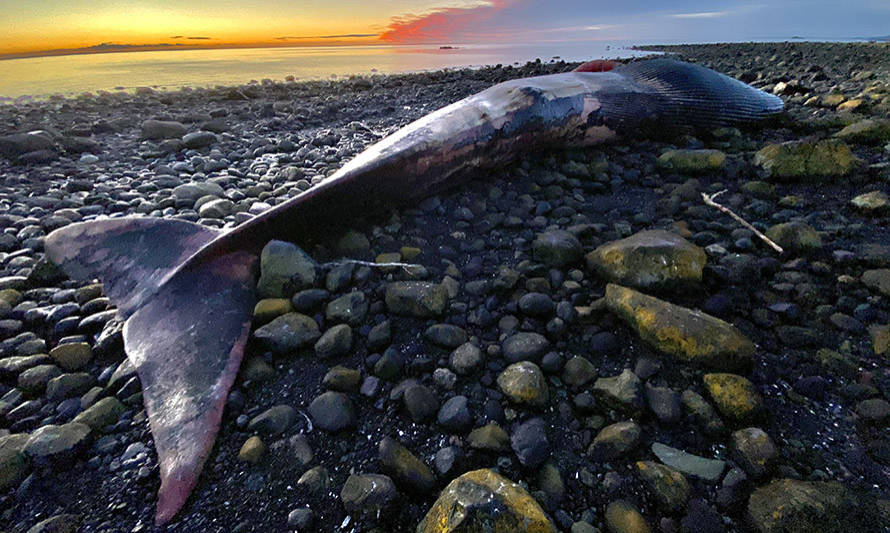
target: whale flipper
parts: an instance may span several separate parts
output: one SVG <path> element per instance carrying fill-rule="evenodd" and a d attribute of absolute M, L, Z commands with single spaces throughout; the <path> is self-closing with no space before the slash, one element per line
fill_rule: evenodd
<path fill-rule="evenodd" d="M 218 235 L 218 231 L 184 221 L 148 218 L 121 218 L 72 224 L 54 232 L 46 242 L 47 255 L 73 279 L 101 279 L 111 301 L 119 306 L 119 313 L 127 317 L 123 332 L 125 350 L 139 377 L 145 406 L 158 456 L 161 480 L 156 517 L 157 524 L 164 524 L 181 508 L 194 486 L 216 438 L 227 394 L 237 374 L 250 328 L 255 296 L 254 269 L 257 257 L 243 251 L 189 261 L 200 248 Z"/>

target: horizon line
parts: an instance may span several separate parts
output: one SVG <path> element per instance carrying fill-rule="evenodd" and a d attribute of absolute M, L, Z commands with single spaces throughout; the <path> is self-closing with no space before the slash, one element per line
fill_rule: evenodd
<path fill-rule="evenodd" d="M 7 60 L 78 55 L 108 54 L 134 52 L 173 51 L 228 49 L 277 48 L 311 47 L 324 46 L 330 47 L 337 46 L 365 46 L 370 45 L 393 46 L 402 46 L 406 43 L 391 43 L 377 39 L 360 42 L 349 42 L 333 41 L 329 38 L 309 37 L 304 39 L 320 39 L 312 42 L 300 42 L 296 39 L 287 41 L 278 40 L 274 42 L 232 43 L 207 44 L 191 43 L 121 44 L 112 45 L 102 48 L 98 48 L 106 43 L 84 47 L 72 48 L 61 48 L 20 52 L 0 53 L 0 61 Z M 337 36 L 337 38 L 348 38 L 352 36 Z M 439 43 L 416 43 L 420 44 L 441 44 Z M 378 33 L 371 36 L 377 37 Z"/>

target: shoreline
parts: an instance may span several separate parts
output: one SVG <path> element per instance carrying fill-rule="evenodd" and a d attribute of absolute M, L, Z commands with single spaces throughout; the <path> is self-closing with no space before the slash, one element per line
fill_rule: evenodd
<path fill-rule="evenodd" d="M 588 149 L 531 151 L 517 163 L 483 172 L 469 185 L 376 218 L 347 212 L 352 229 L 305 248 L 313 279 L 276 288 L 258 311 L 238 380 L 228 398 L 219 436 L 193 495 L 168 528 L 153 527 L 159 469 L 138 383 L 123 354 L 120 325 L 98 286 L 71 282 L 45 261 L 42 240 L 55 228 L 101 216 L 175 217 L 218 228 L 232 227 L 320 182 L 372 143 L 436 109 L 508 79 L 570 70 L 573 64 L 560 62 L 165 92 L 82 96 L 0 108 L 0 251 L 0 530 L 23 533 L 44 522 L 89 533 L 168 531 L 203 533 L 336 530 L 413 532 L 451 481 L 466 473 L 486 468 L 522 487 L 501 500 L 516 509 L 537 502 L 551 527 L 560 532 L 608 531 L 618 514 L 657 530 L 726 533 L 778 530 L 885 532 L 890 519 L 890 199 L 890 44 L 792 43 L 661 46 L 784 98 L 786 115 L 759 128 L 728 128 L 668 138 L 625 139 Z M 721 319 L 753 344 L 746 365 L 715 368 L 673 355 L 620 316 L 597 308 L 612 278 L 594 251 L 653 230 L 671 232 L 707 259 L 690 285 L 637 289 L 663 303 L 675 319 L 691 310 Z M 444 288 L 446 303 L 429 318 L 408 317 L 385 298 L 391 284 L 421 279 Z M 84 419 L 95 421 L 87 436 L 57 441 L 63 454 L 23 449 L 33 435 Z M 355 511 L 344 485 L 387 478 L 379 510 Z M 700 198 L 727 188 L 718 200 L 788 249 L 782 256 Z M 290 313 L 303 314 L 310 341 L 286 351 L 273 341 L 287 336 L 275 321 Z M 542 379 L 529 384 L 530 402 L 510 388 L 508 369 L 519 359 L 536 368 Z M 776 162 L 783 142 L 815 154 L 802 174 L 792 161 Z M 423 268 L 395 270 L 337 263 L 343 257 L 364 261 L 413 263 Z M 325 431 L 318 422 L 327 416 L 351 421 L 342 431 Z M 555 235 L 554 251 L 569 258 L 555 263 L 539 250 Z M 343 404 L 312 408 L 324 394 Z M 6 136 L 41 129 L 36 140 Z M 723 395 L 714 380 L 734 387 Z"/>

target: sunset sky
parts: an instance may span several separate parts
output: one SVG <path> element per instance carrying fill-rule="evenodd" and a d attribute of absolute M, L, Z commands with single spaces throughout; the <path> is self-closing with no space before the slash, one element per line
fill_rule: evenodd
<path fill-rule="evenodd" d="M 0 57 L 63 49 L 75 52 L 204 47 L 393 43 L 528 42 L 558 40 L 616 40 L 621 39 L 711 41 L 788 39 L 796 36 L 817 39 L 842 39 L 886 36 L 890 31 L 890 0 L 773 0 L 761 3 L 737 0 L 679 0 L 672 2 L 643 0 L 201 0 L 0 0 Z"/>

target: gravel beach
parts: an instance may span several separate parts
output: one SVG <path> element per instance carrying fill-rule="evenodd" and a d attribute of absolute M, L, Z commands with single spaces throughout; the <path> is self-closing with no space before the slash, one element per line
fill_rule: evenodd
<path fill-rule="evenodd" d="M 787 113 L 762 127 L 711 131 L 667 138 L 627 139 L 586 150 L 531 152 L 515 165 L 479 173 L 470 185 L 381 216 L 344 212 L 345 227 L 318 244 L 271 242 L 263 251 L 253 332 L 215 446 L 189 502 L 168 526 L 153 526 L 159 470 L 136 375 L 124 356 L 120 324 L 100 285 L 71 282 L 43 257 L 44 237 L 56 228 L 101 216 L 175 217 L 220 228 L 232 227 L 319 183 L 366 147 L 429 112 L 507 79 L 567 71 L 576 65 L 563 62 L 311 82 L 265 81 L 242 86 L 169 92 L 101 93 L 0 108 L 0 517 L 0 531 L 17 532 L 476 532 L 890 532 L 890 43 L 747 43 L 645 47 L 718 70 L 785 99 Z M 782 247 L 782 254 L 701 197 L 713 196 Z M 367 263 L 409 263 L 413 266 L 371 266 Z"/>

